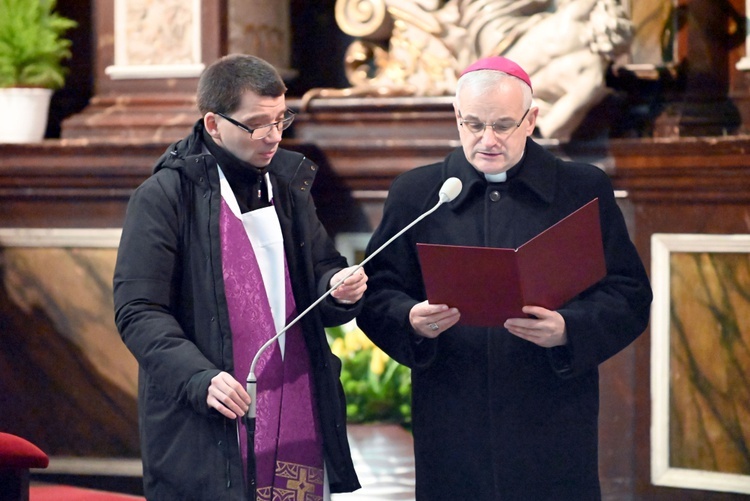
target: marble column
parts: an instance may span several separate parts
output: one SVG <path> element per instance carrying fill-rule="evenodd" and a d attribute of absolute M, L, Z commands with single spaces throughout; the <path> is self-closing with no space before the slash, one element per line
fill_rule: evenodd
<path fill-rule="evenodd" d="M 288 1 L 266 0 L 229 0 L 227 21 L 228 25 L 228 52 L 251 54 L 265 59 L 279 70 L 284 78 L 290 78 L 294 76 L 294 71 L 290 69 L 291 49 L 291 33 Z"/>

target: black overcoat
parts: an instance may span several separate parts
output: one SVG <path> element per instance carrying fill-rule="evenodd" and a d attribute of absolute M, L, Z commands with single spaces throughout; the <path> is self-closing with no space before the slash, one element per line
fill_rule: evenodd
<path fill-rule="evenodd" d="M 562 161 L 528 138 L 523 160 L 510 170 L 507 183 L 489 183 L 467 161 L 460 147 L 440 163 L 409 170 L 394 180 L 384 207 L 383 219 L 368 245 L 368 254 L 437 202 L 439 189 L 446 178 L 456 176 L 464 183 L 461 193 L 395 241 L 365 266 L 369 279 L 365 307 L 357 321 L 369 337 L 394 358 L 413 369 L 413 429 L 415 442 L 417 499 L 427 501 L 464 499 L 481 500 L 599 500 L 597 425 L 599 400 L 598 365 L 629 345 L 647 326 L 652 295 L 647 275 L 629 235 L 607 174 L 593 165 Z M 516 248 L 594 198 L 598 196 L 607 275 L 603 280 L 558 310 L 565 319 L 569 345 L 548 350 L 511 335 L 503 327 L 479 328 L 458 324 L 433 340 L 417 337 L 408 322 L 409 309 L 426 298 L 416 251 L 417 242 Z"/>
<path fill-rule="evenodd" d="M 207 390 L 212 378 L 221 371 L 233 372 L 233 346 L 223 280 L 219 220 L 221 198 L 216 160 L 202 147 L 202 121 L 198 121 L 192 135 L 170 146 L 156 165 L 154 174 L 136 189 L 129 202 L 115 268 L 114 285 L 115 322 L 124 341 L 139 363 L 139 418 L 145 493 L 150 501 L 201 500 L 244 500 L 243 475 L 235 423 L 207 406 Z M 318 167 L 301 154 L 279 149 L 269 167 L 275 208 L 280 221 L 291 282 L 298 311 L 303 311 L 326 290 L 331 276 L 346 264 L 318 219 L 310 191 Z M 339 379 L 340 361 L 331 353 L 323 327 L 344 324 L 357 314 L 359 306 L 341 306 L 328 297 L 300 321 L 311 361 L 329 481 L 333 492 L 350 491 L 360 487 L 353 466 L 346 433 L 345 401 Z"/>

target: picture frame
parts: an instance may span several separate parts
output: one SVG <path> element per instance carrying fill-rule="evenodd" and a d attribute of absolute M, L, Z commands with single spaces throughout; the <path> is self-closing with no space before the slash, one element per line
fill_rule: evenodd
<path fill-rule="evenodd" d="M 654 294 L 651 322 L 651 478 L 654 485 L 702 490 L 750 494 L 750 459 L 747 452 L 750 445 L 750 383 L 746 371 L 750 364 L 750 264 L 750 235 L 670 234 L 656 233 L 651 237 L 651 277 Z"/>

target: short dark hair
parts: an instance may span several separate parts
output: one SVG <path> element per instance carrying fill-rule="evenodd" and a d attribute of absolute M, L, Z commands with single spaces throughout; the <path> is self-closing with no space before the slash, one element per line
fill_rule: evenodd
<path fill-rule="evenodd" d="M 197 98 L 198 107 L 202 116 L 209 112 L 213 112 L 230 114 L 240 107 L 242 97 L 247 91 L 251 91 L 259 96 L 268 97 L 278 97 L 284 94 L 287 89 L 279 73 L 271 64 L 256 56 L 241 54 L 231 54 L 223 57 L 213 63 L 203 71 L 198 83 Z"/>

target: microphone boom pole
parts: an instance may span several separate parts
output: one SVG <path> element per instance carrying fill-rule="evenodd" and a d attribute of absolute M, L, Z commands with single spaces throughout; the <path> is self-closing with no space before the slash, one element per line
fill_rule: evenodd
<path fill-rule="evenodd" d="M 254 448 L 255 422 L 257 411 L 256 403 L 257 385 L 257 379 L 255 372 L 258 361 L 265 350 L 283 334 L 356 272 L 400 236 L 422 220 L 437 210 L 443 203 L 451 201 L 461 192 L 462 182 L 457 177 L 451 177 L 444 182 L 439 192 L 439 200 L 433 207 L 421 215 L 394 235 L 332 286 L 322 295 L 294 319 L 261 346 L 252 361 L 246 384 L 246 389 L 251 398 L 251 403 L 245 418 L 248 441 L 248 495 L 250 500 L 256 500 L 255 488 L 256 482 Z M 251 473 L 251 454 L 253 468 Z"/>

